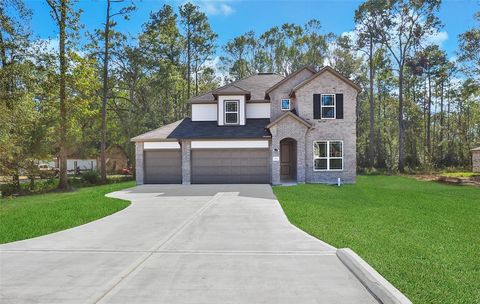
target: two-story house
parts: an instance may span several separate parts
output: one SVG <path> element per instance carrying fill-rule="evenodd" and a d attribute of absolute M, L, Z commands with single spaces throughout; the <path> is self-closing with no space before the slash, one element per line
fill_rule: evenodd
<path fill-rule="evenodd" d="M 285 77 L 269 73 L 260 73 L 234 82 L 189 100 L 191 107 L 191 118 L 186 118 L 133 138 L 136 145 L 136 183 L 265 183 L 278 184 L 290 182 L 325 183 L 354 183 L 356 176 L 356 100 L 360 87 L 330 67 L 325 67 L 318 71 L 309 67 L 305 67 Z"/>

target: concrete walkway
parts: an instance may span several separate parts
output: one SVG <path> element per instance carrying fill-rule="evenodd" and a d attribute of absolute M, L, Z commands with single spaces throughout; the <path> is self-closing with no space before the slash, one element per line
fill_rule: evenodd
<path fill-rule="evenodd" d="M 308 235 L 290 224 L 268 185 L 145 185 L 110 194 L 110 196 L 131 200 L 131 206 L 113 215 L 79 227 L 33 239 L 0 245 L 0 303 L 238 303 L 377 303 L 371 295 L 338 259 L 333 247 Z"/>

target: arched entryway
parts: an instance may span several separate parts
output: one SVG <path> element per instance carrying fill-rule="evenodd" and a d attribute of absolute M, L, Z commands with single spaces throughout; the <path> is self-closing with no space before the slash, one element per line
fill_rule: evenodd
<path fill-rule="evenodd" d="M 286 138 L 280 141 L 280 180 L 282 183 L 289 182 L 297 182 L 297 141 L 291 138 Z"/>

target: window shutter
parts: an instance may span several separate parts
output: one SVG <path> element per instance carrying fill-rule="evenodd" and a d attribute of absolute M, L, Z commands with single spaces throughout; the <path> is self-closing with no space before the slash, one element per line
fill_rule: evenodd
<path fill-rule="evenodd" d="M 344 114 L 343 99 L 343 94 L 336 94 L 336 119 L 343 119 Z"/>
<path fill-rule="evenodd" d="M 321 119 L 321 99 L 320 94 L 313 94 L 313 118 L 316 119 Z"/>

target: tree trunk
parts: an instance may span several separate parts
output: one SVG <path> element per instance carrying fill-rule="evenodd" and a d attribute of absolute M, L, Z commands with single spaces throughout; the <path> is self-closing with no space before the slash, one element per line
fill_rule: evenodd
<path fill-rule="evenodd" d="M 187 99 L 190 99 L 191 93 L 191 86 L 190 82 L 191 78 L 191 42 L 190 23 L 190 16 L 188 16 L 187 19 L 187 45 Z"/>
<path fill-rule="evenodd" d="M 60 0 L 60 18 L 59 27 L 60 31 L 59 36 L 60 74 L 60 141 L 59 164 L 60 169 L 59 176 L 60 174 L 59 187 L 61 189 L 68 189 L 67 166 L 66 135 L 66 127 L 67 123 L 66 110 L 66 54 L 65 56 L 66 24 L 67 4 L 65 0 Z"/>
<path fill-rule="evenodd" d="M 439 138 L 440 144 L 439 148 L 440 160 L 443 166 L 444 150 L 443 151 L 444 128 L 444 81 L 443 79 L 441 83 L 440 96 L 440 121 L 439 125 L 440 131 Z"/>
<path fill-rule="evenodd" d="M 404 148 L 405 134 L 405 130 L 403 116 L 404 109 L 403 92 L 403 69 L 404 67 L 402 63 L 399 68 L 399 86 L 398 90 L 399 94 L 399 110 L 398 114 L 399 132 L 399 141 L 398 152 L 399 150 L 398 169 L 402 174 L 405 170 L 405 163 Z"/>
<path fill-rule="evenodd" d="M 369 133 L 369 151 L 368 155 L 369 159 L 368 163 L 370 167 L 374 167 L 375 152 L 374 154 L 375 144 L 375 117 L 374 112 L 375 108 L 374 101 L 374 78 L 373 55 L 373 37 L 370 38 L 369 55 L 369 128 L 370 126 Z"/>
<path fill-rule="evenodd" d="M 104 31 L 104 52 L 103 73 L 102 108 L 101 112 L 102 118 L 101 153 L 100 161 L 101 163 L 101 179 L 102 183 L 107 183 L 106 160 L 106 138 L 107 128 L 106 124 L 107 116 L 106 110 L 107 104 L 108 80 L 109 43 L 110 17 L 110 0 L 107 1 L 106 21 Z"/>
<path fill-rule="evenodd" d="M 426 134 L 426 143 L 428 155 L 428 159 L 431 164 L 432 159 L 432 155 L 431 136 L 431 109 L 432 99 L 431 80 L 431 76 L 429 72 L 427 76 L 428 86 L 428 96 L 427 113 Z"/>

